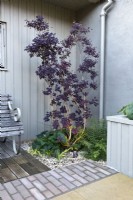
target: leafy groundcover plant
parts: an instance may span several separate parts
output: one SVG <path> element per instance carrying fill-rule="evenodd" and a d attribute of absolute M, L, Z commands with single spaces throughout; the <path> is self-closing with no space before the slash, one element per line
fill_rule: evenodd
<path fill-rule="evenodd" d="M 122 108 L 119 112 L 121 112 L 125 115 L 126 115 L 128 119 L 133 120 L 133 103 L 131 103 L 127 105 Z"/>
<path fill-rule="evenodd" d="M 30 57 L 35 56 L 41 58 L 41 63 L 38 67 L 36 73 L 40 79 L 44 79 L 47 85 L 46 89 L 42 93 L 49 96 L 51 109 L 46 114 L 44 118 L 45 122 L 51 121 L 52 127 L 53 127 L 52 131 L 47 131 L 41 134 L 33 144 L 32 146 L 34 150 L 54 156 L 59 157 L 59 155 L 65 153 L 70 150 L 73 150 L 75 145 L 80 141 L 84 134 L 86 125 L 86 121 L 91 115 L 90 104 L 97 106 L 98 103 L 96 97 L 91 98 L 89 95 L 90 90 L 96 90 L 97 86 L 95 79 L 97 77 L 97 73 L 95 69 L 96 64 L 99 56 L 88 37 L 88 33 L 89 33 L 91 29 L 83 27 L 83 25 L 78 23 L 73 23 L 71 28 L 70 33 L 67 38 L 60 42 L 56 35 L 56 34 L 49 31 L 49 25 L 42 16 L 37 16 L 35 20 L 30 21 L 26 20 L 27 27 L 35 29 L 37 34 L 30 45 L 27 46 L 25 50 L 29 53 Z M 77 72 L 75 73 L 71 70 L 71 66 L 72 66 L 70 58 L 72 48 L 77 45 L 82 48 L 83 59 L 77 67 Z"/>
<path fill-rule="evenodd" d="M 84 157 L 86 157 L 86 158 L 98 161 L 101 160 L 106 161 L 106 155 L 107 137 L 107 127 L 106 122 L 105 120 L 101 120 L 91 119 L 89 122 L 89 126 L 85 129 L 85 133 L 83 138 L 81 139 L 77 145 L 77 148 L 83 152 Z"/>

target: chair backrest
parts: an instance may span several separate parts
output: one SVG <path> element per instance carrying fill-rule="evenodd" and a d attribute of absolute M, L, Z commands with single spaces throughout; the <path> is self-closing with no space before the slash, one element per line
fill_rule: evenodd
<path fill-rule="evenodd" d="M 23 126 L 22 122 L 18 121 L 14 121 L 14 116 L 13 112 L 9 109 L 9 107 L 8 103 L 11 102 L 12 102 L 11 96 L 10 95 L 6 95 L 0 94 L 0 137 L 10 136 L 14 135 L 18 135 L 23 133 Z"/>

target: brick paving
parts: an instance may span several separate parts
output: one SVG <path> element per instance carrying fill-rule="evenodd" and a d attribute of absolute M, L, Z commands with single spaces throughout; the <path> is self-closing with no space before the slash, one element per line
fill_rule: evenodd
<path fill-rule="evenodd" d="M 2 184 L 0 184 L 0 196 L 2 200 L 48 200 L 67 192 L 78 188 L 82 186 L 87 184 L 91 184 L 92 182 L 97 181 L 117 173 L 117 172 L 105 166 L 102 166 L 93 161 L 90 160 L 64 167 L 34 175 L 33 175 L 23 178 Z"/>

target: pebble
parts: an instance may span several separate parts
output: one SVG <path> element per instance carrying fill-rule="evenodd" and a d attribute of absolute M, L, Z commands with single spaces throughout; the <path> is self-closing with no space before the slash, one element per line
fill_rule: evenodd
<path fill-rule="evenodd" d="M 37 155 L 31 155 L 33 156 L 37 159 L 42 163 L 49 167 L 51 169 L 53 169 L 58 168 L 63 166 L 64 167 L 72 164 L 79 163 L 83 161 L 87 160 L 87 159 L 83 157 L 81 152 L 78 152 L 78 156 L 73 158 L 73 154 L 74 153 L 71 152 L 67 153 L 65 157 L 64 157 L 59 160 L 55 158 L 46 156 L 44 155 L 41 156 Z M 30 153 L 31 147 L 31 142 L 24 142 L 21 146 L 21 148 L 28 152 L 29 153 Z M 105 166 L 107 162 L 101 161 L 96 162 L 98 163 Z"/>

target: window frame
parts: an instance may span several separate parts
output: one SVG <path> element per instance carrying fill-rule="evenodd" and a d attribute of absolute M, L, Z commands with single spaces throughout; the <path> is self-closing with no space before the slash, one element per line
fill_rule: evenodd
<path fill-rule="evenodd" d="M 4 21 L 0 21 L 0 71 L 6 71 L 7 69 L 7 23 Z"/>

